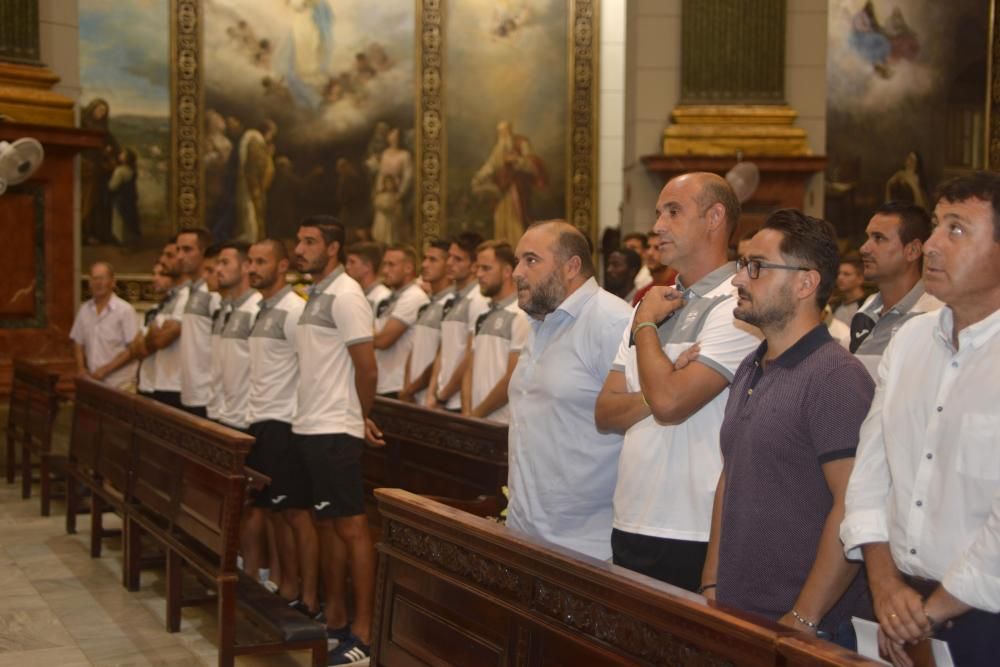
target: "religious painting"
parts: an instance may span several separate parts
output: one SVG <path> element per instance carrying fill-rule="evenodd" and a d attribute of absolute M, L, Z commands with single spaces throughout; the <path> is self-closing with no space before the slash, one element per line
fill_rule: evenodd
<path fill-rule="evenodd" d="M 946 3 L 902 2 L 895 0 L 830 0 L 828 32 L 827 150 L 828 154 L 827 216 L 848 236 L 860 237 L 873 210 L 886 200 L 907 200 L 929 208 L 934 188 L 949 177 L 988 166 L 988 71 L 990 59 L 990 0 L 956 0 Z"/>
<path fill-rule="evenodd" d="M 342 219 L 350 240 L 372 239 L 385 243 L 413 240 L 414 153 L 414 2 L 371 3 L 365 0 L 202 0 L 203 28 L 200 58 L 203 64 L 202 163 L 204 220 L 215 238 L 254 241 L 264 237 L 294 239 L 299 219 L 312 214 L 333 214 Z"/>
<path fill-rule="evenodd" d="M 79 0 L 79 12 L 81 92 L 80 99 L 80 127 L 107 131 L 104 147 L 82 151 L 80 163 L 80 209 L 83 270 L 97 259 L 111 261 L 119 273 L 149 273 L 165 239 L 173 233 L 169 180 L 170 124 L 170 23 L 169 0 L 137 0 L 125 4 L 114 0 Z"/>

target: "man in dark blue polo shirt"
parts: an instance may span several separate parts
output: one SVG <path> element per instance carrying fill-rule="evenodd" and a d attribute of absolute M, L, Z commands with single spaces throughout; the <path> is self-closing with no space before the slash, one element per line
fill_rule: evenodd
<path fill-rule="evenodd" d="M 702 592 L 727 604 L 766 616 L 802 631 L 849 632 L 851 615 L 864 611 L 866 590 L 858 565 L 845 560 L 837 532 L 844 512 L 844 498 L 862 424 L 874 394 L 874 383 L 862 364 L 831 337 L 821 317 L 836 278 L 839 262 L 835 236 L 829 224 L 788 208 L 774 213 L 750 242 L 747 256 L 739 258 L 733 284 L 739 290 L 735 317 L 760 328 L 766 339 L 739 367 L 732 382 L 720 435 L 724 463 L 716 494 L 709 551 L 702 579 Z"/>

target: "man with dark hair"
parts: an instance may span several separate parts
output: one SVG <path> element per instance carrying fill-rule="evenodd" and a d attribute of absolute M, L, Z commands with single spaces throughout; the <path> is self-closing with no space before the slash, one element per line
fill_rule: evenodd
<path fill-rule="evenodd" d="M 607 257 L 604 288 L 630 305 L 636 293 L 635 284 L 635 277 L 643 265 L 642 259 L 633 249 L 623 247 L 612 251 Z"/>
<path fill-rule="evenodd" d="M 207 417 L 207 406 L 213 395 L 212 374 L 211 341 L 213 317 L 220 306 L 221 297 L 218 293 L 210 289 L 204 275 L 206 260 L 206 252 L 211 243 L 211 236 L 206 230 L 198 228 L 184 228 L 178 235 L 178 250 L 182 271 L 187 275 L 193 275 L 192 282 L 188 288 L 188 296 L 182 317 L 180 345 L 181 363 L 181 405 L 188 411 L 203 418 Z"/>
<path fill-rule="evenodd" d="M 219 287 L 230 293 L 231 307 L 222 331 L 218 349 L 222 367 L 222 401 L 218 418 L 220 422 L 230 427 L 245 431 L 249 425 L 248 418 L 248 401 L 250 385 L 250 364 L 249 337 L 259 310 L 261 294 L 250 287 L 249 244 L 242 242 L 222 244 L 216 265 L 216 273 Z M 257 572 L 248 569 L 255 577 Z"/>
<path fill-rule="evenodd" d="M 911 318 L 894 336 L 878 367 L 878 391 L 862 430 L 857 459 L 847 492 L 845 517 L 840 532 L 846 554 L 854 559 L 863 553 L 880 630 L 880 648 L 898 664 L 912 664 L 904 648 L 931 635 L 947 643 L 957 667 L 995 665 L 1000 651 L 1000 450 L 998 446 L 1000 387 L 996 379 L 1000 347 L 1000 175 L 994 172 L 977 172 L 944 184 L 934 207 L 935 230 L 923 245 L 925 289 L 946 304 L 937 312 Z"/>
<path fill-rule="evenodd" d="M 391 295 L 380 302 L 376 308 L 374 344 L 378 366 L 378 379 L 377 394 L 395 398 L 403 388 L 405 367 L 413 344 L 413 328 L 421 308 L 430 301 L 416 280 L 416 253 L 410 246 L 398 244 L 389 247 L 383 255 L 382 273 L 386 286 L 392 290 Z"/>
<path fill-rule="evenodd" d="M 624 236 L 622 240 L 622 247 L 629 249 L 635 252 L 641 257 L 645 259 L 650 247 L 650 241 L 648 235 L 638 232 L 634 232 Z M 634 286 L 635 290 L 639 290 L 649 285 L 653 282 L 653 277 L 651 271 L 655 265 L 651 266 L 644 261 L 642 266 L 634 279 Z"/>
<path fill-rule="evenodd" d="M 162 298 L 155 307 L 145 313 L 142 327 L 129 346 L 130 353 L 133 358 L 140 360 L 138 372 L 137 391 L 142 395 L 152 399 L 155 388 L 155 353 L 150 353 L 145 346 L 145 338 L 148 327 L 156 318 L 162 305 L 174 284 L 174 278 L 165 271 L 164 263 L 157 261 L 152 270 L 152 284 L 154 293 Z"/>
<path fill-rule="evenodd" d="M 875 378 L 879 360 L 894 333 L 909 319 L 923 313 L 939 309 L 942 304 L 934 297 L 926 293 L 921 279 L 922 259 L 922 246 L 929 236 L 931 228 L 930 217 L 923 208 L 914 204 L 901 202 L 889 202 L 879 207 L 866 228 L 868 239 L 860 249 L 866 279 L 875 283 L 879 291 L 867 299 L 852 319 L 850 347 Z"/>
<path fill-rule="evenodd" d="M 432 240 L 426 245 L 422 262 L 422 279 L 430 290 L 430 301 L 419 309 L 417 319 L 413 327 L 413 342 L 405 370 L 403 387 L 399 395 L 399 399 L 424 404 L 434 362 L 440 342 L 442 320 L 447 310 L 452 304 L 454 290 L 447 273 L 447 260 L 450 243 L 442 240 Z"/>
<path fill-rule="evenodd" d="M 613 496 L 622 437 L 617 433 L 601 434 L 594 424 L 593 408 L 631 313 L 626 303 L 598 287 L 585 236 L 563 220 L 535 224 L 524 233 L 517 246 L 517 266 L 514 273 L 520 307 L 531 315 L 531 329 L 510 382 L 509 483 L 511 493 L 507 526 L 605 561 L 611 554 L 610 542 Z"/>
<path fill-rule="evenodd" d="M 309 614 L 318 614 L 317 561 L 321 564 L 326 588 L 325 617 L 329 639 L 338 642 L 329 664 L 349 664 L 348 656 L 368 656 L 374 603 L 375 559 L 364 506 L 361 460 L 365 440 L 384 445 L 370 417 L 378 374 L 374 354 L 371 309 L 358 282 L 347 276 L 341 263 L 344 229 L 332 218 L 315 216 L 301 221 L 295 253 L 297 268 L 313 277 L 309 300 L 299 320 L 296 342 L 299 362 L 297 405 L 292 424 L 296 450 L 308 475 L 308 488 L 316 523 L 314 530 L 309 512 L 290 509 L 285 513 L 293 526 L 301 564 L 301 605 Z M 348 623 L 344 572 L 349 562 L 356 614 L 352 625 Z"/>
<path fill-rule="evenodd" d="M 741 363 L 733 379 L 720 435 L 724 466 L 715 494 L 710 545 L 702 577 L 701 593 L 732 606 L 758 613 L 803 632 L 821 632 L 849 644 L 852 614 L 865 612 L 865 584 L 857 566 L 845 560 L 838 537 L 844 494 L 853 464 L 858 435 L 875 388 L 863 365 L 833 339 L 823 321 L 823 312 L 835 282 L 839 261 L 835 232 L 830 224 L 788 208 L 773 213 L 753 238 L 733 280 L 739 296 L 735 317 L 762 330 L 766 340 Z"/>
<path fill-rule="evenodd" d="M 659 236 L 653 229 L 648 233 L 649 245 L 643 256 L 645 267 L 649 270 L 652 281 L 644 287 L 638 288 L 633 297 L 631 303 L 633 307 L 637 306 L 645 295 L 654 287 L 664 287 L 673 285 L 676 279 L 677 272 L 670 267 L 662 263 L 660 259 Z"/>
<path fill-rule="evenodd" d="M 864 286 L 865 279 L 863 262 L 859 254 L 852 253 L 842 257 L 837 277 L 835 295 L 836 304 L 833 308 L 833 317 L 849 327 L 854 314 L 859 310 L 866 297 Z"/>
<path fill-rule="evenodd" d="M 175 277 L 175 285 L 171 288 L 153 321 L 148 325 L 143 345 L 147 353 L 153 355 L 155 387 L 152 398 L 178 409 L 184 409 L 181 400 L 181 378 L 183 363 L 180 340 L 183 316 L 190 293 L 190 284 L 199 278 L 201 247 L 198 235 L 185 229 L 186 239 L 180 233 L 164 247 L 160 260 L 168 270 L 168 274 Z M 188 253 L 199 258 L 198 263 L 184 260 Z M 183 240 L 185 247 L 183 252 L 180 247 Z"/>
<path fill-rule="evenodd" d="M 455 294 L 454 301 L 443 317 L 441 324 L 441 345 L 431 373 L 430 387 L 434 390 L 428 392 L 426 403 L 429 407 L 444 408 L 453 412 L 461 412 L 461 392 L 462 382 L 471 357 L 470 334 L 479 316 L 489 308 L 488 299 L 479 291 L 475 265 L 476 249 L 484 241 L 478 233 L 464 232 L 453 239 L 449 246 L 447 264 L 448 277 L 454 284 Z"/>
<path fill-rule="evenodd" d="M 244 532 L 258 537 L 245 540 L 244 563 L 252 574 L 254 565 L 263 561 L 260 550 L 264 547 L 265 521 L 271 526 L 277 560 L 271 559 L 270 575 L 279 582 L 277 593 L 287 600 L 295 600 L 300 596 L 299 567 L 292 524 L 285 519 L 285 511 L 291 508 L 307 512 L 311 503 L 304 480 L 309 477 L 293 447 L 291 428 L 296 403 L 295 396 L 299 375 L 296 336 L 299 320 L 306 303 L 285 281 L 290 261 L 285 243 L 274 239 L 265 239 L 249 247 L 249 286 L 259 291 L 261 298 L 259 310 L 248 340 L 249 349 L 248 432 L 256 438 L 246 464 L 271 478 L 268 488 L 253 493 L 253 509 L 247 514 Z"/>
<path fill-rule="evenodd" d="M 359 242 L 347 247 L 345 269 L 348 275 L 360 284 L 371 307 L 374 312 L 381 301 L 391 296 L 391 290 L 380 281 L 380 272 L 383 254 L 382 246 L 374 242 Z"/>
<path fill-rule="evenodd" d="M 487 241 L 478 246 L 476 258 L 477 277 L 482 295 L 490 299 L 490 308 L 476 319 L 472 332 L 472 357 L 467 369 L 462 388 L 462 412 L 467 415 L 507 423 L 509 419 L 508 396 L 508 385 L 530 329 L 525 311 L 518 305 L 518 292 L 513 277 L 516 261 L 513 249 L 508 243 L 500 241 Z"/>
<path fill-rule="evenodd" d="M 595 420 L 599 430 L 625 434 L 614 498 L 614 517 L 611 544 L 615 563 L 691 591 L 698 587 L 710 532 L 712 493 L 722 467 L 717 437 L 730 381 L 737 366 L 758 344 L 754 331 L 738 327 L 732 315 L 736 294 L 730 283 L 736 266 L 728 260 L 728 241 L 738 212 L 719 199 L 706 204 L 706 187 L 712 192 L 730 187 L 720 176 L 704 172 L 681 175 L 669 181 L 658 196 L 656 224 L 661 263 L 679 270 L 676 287 L 653 287 L 642 300 L 621 339 L 617 355 L 595 405 Z M 695 363 L 682 363 L 681 354 L 696 343 L 701 343 L 701 354 Z"/>

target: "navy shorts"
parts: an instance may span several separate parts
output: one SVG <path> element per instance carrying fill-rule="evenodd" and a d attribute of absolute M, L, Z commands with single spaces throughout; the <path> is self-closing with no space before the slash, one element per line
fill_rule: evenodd
<path fill-rule="evenodd" d="M 361 459 L 364 446 L 364 440 L 347 434 L 294 435 L 295 443 L 309 479 L 310 500 L 317 518 L 340 518 L 365 514 Z"/>

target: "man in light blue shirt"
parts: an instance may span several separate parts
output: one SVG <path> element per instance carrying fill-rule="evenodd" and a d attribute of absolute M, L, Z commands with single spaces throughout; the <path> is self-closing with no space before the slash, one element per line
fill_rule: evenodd
<path fill-rule="evenodd" d="M 531 331 L 510 382 L 509 471 L 510 502 L 507 526 L 604 561 L 611 557 L 612 500 L 617 478 L 618 458 L 624 438 L 620 434 L 599 434 L 594 421 L 594 407 L 632 312 L 625 302 L 597 286 L 589 242 L 579 230 L 562 220 L 533 225 L 520 239 L 516 252 L 518 264 L 514 273 L 520 307 L 532 318 Z"/>

